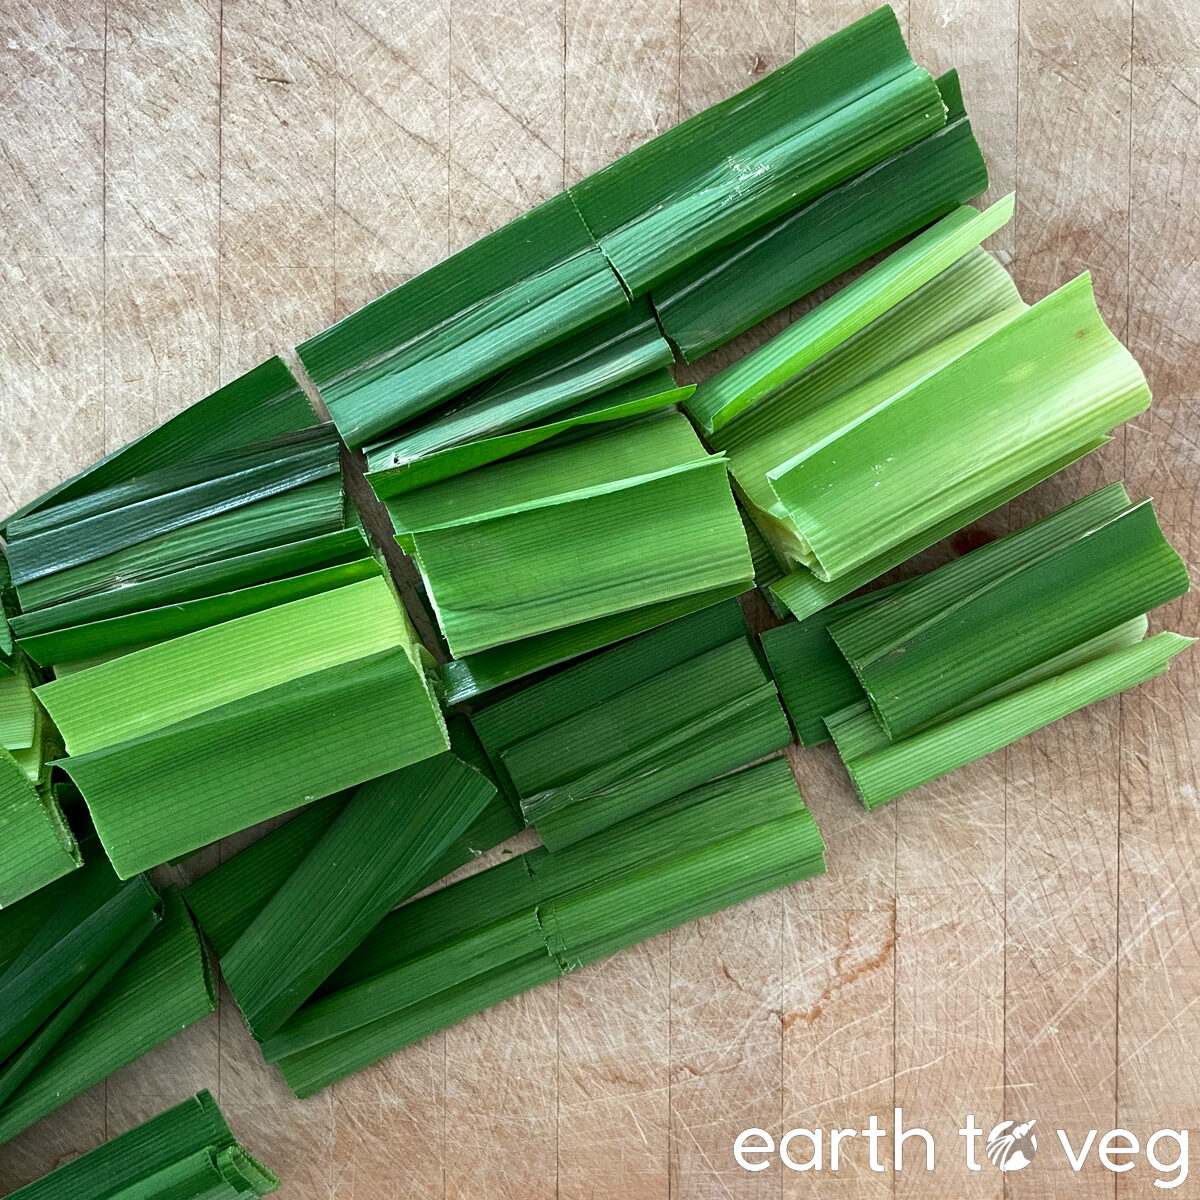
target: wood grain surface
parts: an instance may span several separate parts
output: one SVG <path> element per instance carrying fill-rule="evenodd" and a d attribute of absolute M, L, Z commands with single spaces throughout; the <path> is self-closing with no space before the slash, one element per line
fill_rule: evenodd
<path fill-rule="evenodd" d="M 282 1200 L 802 1197 L 1122 1197 L 1161 1194 L 1145 1161 L 1118 1175 L 1090 1161 L 1074 1173 L 1052 1133 L 1200 1127 L 1200 825 L 1197 820 L 1198 662 L 1194 651 L 1159 681 L 1085 711 L 870 816 L 861 809 L 829 748 L 791 753 L 799 783 L 829 842 L 829 874 L 716 915 L 509 1002 L 299 1103 L 262 1062 L 231 1004 L 0 1149 L 2 1193 L 207 1086 L 246 1145 L 283 1175 Z M 465 0 L 6 0 L 0 3 L 0 296 L 0 507 L 8 510 L 281 348 L 289 346 L 672 124 L 737 89 L 873 6 L 859 0 L 533 0 L 509 6 Z M 1193 0 L 913 0 L 897 8 L 917 58 L 934 71 L 957 65 L 997 195 L 1018 189 L 1017 219 L 992 242 L 1031 301 L 1088 268 L 1104 315 L 1146 367 L 1156 404 L 1104 450 L 986 520 L 992 531 L 1023 523 L 1113 478 L 1156 500 L 1164 529 L 1194 567 L 1200 560 L 1200 15 Z M 834 1172 L 742 1171 L 731 1150 L 742 1128 L 864 1128 L 873 1113 L 890 1130 L 895 1106 L 937 1137 L 937 1170 L 924 1172 L 920 1144 L 908 1143 L 904 1168 L 869 1169 L 861 1136 Z M 1042 1152 L 1026 1172 L 966 1171 L 957 1128 L 969 1113 L 985 1131 L 1003 1118 L 1038 1120 Z M 1188 597 L 1158 613 L 1153 627 L 1200 631 L 1200 603 Z M 1200 1195 L 1200 1162 L 1183 1186 L 1165 1194 Z"/>

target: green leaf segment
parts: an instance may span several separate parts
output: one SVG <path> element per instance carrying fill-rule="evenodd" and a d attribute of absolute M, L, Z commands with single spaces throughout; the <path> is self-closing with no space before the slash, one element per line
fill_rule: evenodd
<path fill-rule="evenodd" d="M 220 953 L 221 970 L 253 1034 L 260 1039 L 273 1034 L 390 911 L 426 884 L 433 868 L 437 879 L 465 859 L 461 845 L 494 805 L 507 805 L 491 778 L 459 755 L 448 752 L 361 785 L 336 810 L 321 809 L 333 818 L 258 908 L 244 930 Z M 211 895 L 228 894 L 228 866 L 204 889 Z"/>
<path fill-rule="evenodd" d="M 912 62 L 892 10 L 883 8 L 814 47 L 742 92 L 684 122 L 299 346 L 298 353 L 347 443 L 410 457 L 424 417 L 444 435 L 464 411 L 474 419 L 512 399 L 557 362 L 570 361 L 580 337 L 612 364 L 620 355 L 599 331 L 641 326 L 649 310 L 637 300 L 681 270 L 944 128 L 947 110 L 933 78 Z M 547 414 L 549 398 L 543 403 L 512 404 L 504 418 Z M 575 371 L 583 388 L 572 400 L 587 399 L 595 373 Z M 512 370 L 519 386 L 515 394 L 504 374 Z M 666 347 L 655 327 L 650 341 Z"/>
<path fill-rule="evenodd" d="M 764 647 L 802 745 L 823 741 L 822 723 L 833 737 L 865 802 L 870 808 L 1004 745 L 1068 712 L 1161 673 L 1188 640 L 1165 633 L 1145 641 L 1147 612 L 1188 591 L 1187 569 L 1160 531 L 1150 501 L 1132 505 L 1122 485 L 1114 484 L 927 574 L 842 603 L 765 635 Z"/>
<path fill-rule="evenodd" d="M 726 772 L 785 747 L 792 740 L 776 691 L 751 642 L 738 602 L 730 600 L 641 635 L 566 668 L 472 715 L 472 720 L 501 777 L 517 799 L 527 822 L 536 826 L 544 844 L 553 852 Z"/>
<path fill-rule="evenodd" d="M 142 876 L 121 883 L 94 842 L 87 842 L 84 867 L 0 913 L 0 1143 L 5 1142 L 53 1110 L 216 1008 L 212 980 L 196 927 L 179 894 L 171 889 L 160 898 Z"/>
<path fill-rule="evenodd" d="M 737 486 L 779 559 L 809 571 L 822 588 L 784 578 L 772 591 L 798 615 L 807 616 L 1105 441 L 1106 431 L 1146 408 L 1150 395 L 1137 364 L 1103 325 L 1085 275 L 1027 309 L 1004 269 L 976 244 L 1010 216 L 1012 201 L 1003 201 L 984 213 L 958 209 L 756 351 L 700 386 L 688 405 L 709 429 L 712 446 L 727 452 Z"/>
<path fill-rule="evenodd" d="M 261 1197 L 278 1189 L 279 1179 L 265 1166 L 251 1157 L 237 1142 L 210 1093 L 204 1091 L 11 1194 L 10 1200 L 236 1200 L 243 1197 Z"/>
<path fill-rule="evenodd" d="M 106 852 L 122 877 L 179 856 L 246 826 L 445 750 L 449 744 L 414 635 L 388 579 L 376 576 L 183 635 L 62 677 L 40 687 L 36 693 L 61 730 L 70 756 L 61 763 L 84 795 Z"/>
<path fill-rule="evenodd" d="M 297 1094 L 307 1095 L 383 1056 L 494 1003 L 698 916 L 823 870 L 823 844 L 784 760 L 776 759 L 708 783 L 558 852 L 536 849 L 400 908 L 383 921 L 317 994 L 263 1045 L 265 1057 L 278 1063 Z"/>
<path fill-rule="evenodd" d="M 683 415 L 665 411 L 606 425 L 592 436 L 553 443 L 446 482 L 393 497 L 386 502 L 401 544 L 414 556 L 452 654 L 463 657 L 644 608 L 720 591 L 736 593 L 752 585 L 753 566 L 722 458 L 709 456 Z"/>

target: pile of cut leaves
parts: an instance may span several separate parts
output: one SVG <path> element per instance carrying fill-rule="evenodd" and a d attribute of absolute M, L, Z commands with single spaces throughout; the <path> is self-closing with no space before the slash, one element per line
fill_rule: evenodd
<path fill-rule="evenodd" d="M 935 79 L 911 60 L 893 13 L 884 7 L 298 346 L 292 366 L 273 358 L 28 505 L 6 521 L 0 633 L 0 1142 L 213 1008 L 209 949 L 264 1056 L 304 1096 L 454 1021 L 679 924 L 824 870 L 824 846 L 782 751 L 832 739 L 867 807 L 881 804 L 1079 708 L 1160 674 L 1189 639 L 1148 630 L 1147 614 L 1188 589 L 1187 572 L 1144 502 L 1114 484 L 1008 536 L 898 584 L 875 584 L 888 571 L 1095 450 L 1151 399 L 1140 369 L 1102 322 L 1085 275 L 1030 305 L 983 242 L 1012 216 L 1011 196 L 982 211 L 968 205 L 988 184 L 954 73 Z M 178 1176 L 179 1195 L 264 1195 L 274 1178 L 242 1153 L 204 1095 L 72 1165 L 56 1196 L 154 1195 Z M 671 373 L 897 243 L 894 250 L 757 349 L 685 388 Z M 154 887 L 144 873 L 283 813 L 289 817 L 183 889 Z M 447 885 L 445 877 L 529 826 L 542 844 Z M 756 639 L 737 600 L 758 585 L 785 622 Z M 368 530 L 378 523 L 412 563 L 402 596 Z"/>

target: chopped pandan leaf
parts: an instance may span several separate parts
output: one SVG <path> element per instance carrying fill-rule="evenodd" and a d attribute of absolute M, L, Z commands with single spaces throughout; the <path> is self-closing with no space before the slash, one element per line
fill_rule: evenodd
<path fill-rule="evenodd" d="M 0 971 L 5 976 L 22 971 L 95 910 L 117 894 L 123 885 L 113 871 L 94 835 L 86 835 L 79 844 L 85 861 L 78 871 L 55 882 L 0 912 Z"/>
<path fill-rule="evenodd" d="M 343 810 L 352 791 L 324 798 L 301 811 L 185 888 L 182 893 L 201 930 L 219 959 L 223 957 L 309 852 L 321 839 Z"/>
<path fill-rule="evenodd" d="M 769 472 L 795 454 L 798 446 L 822 444 L 837 433 L 842 424 L 869 413 L 983 339 L 1026 309 L 1009 275 L 992 256 L 976 247 L 843 343 L 733 416 L 711 435 L 710 445 L 729 454 L 735 479 L 763 533 L 785 563 L 795 561 L 800 553 L 767 476 Z"/>
<path fill-rule="evenodd" d="M 433 863 L 437 863 L 497 795 L 495 784 L 453 754 L 444 754 L 362 785 L 221 960 L 222 973 L 253 1034 L 260 1039 L 270 1036 L 304 1002 L 389 910 L 412 894 Z"/>
<path fill-rule="evenodd" d="M 11 581 L 3 549 L 0 549 L 0 679 L 14 672 L 16 668 L 18 657 L 11 621 L 18 613 L 19 607 L 11 587 Z"/>
<path fill-rule="evenodd" d="M 1171 659 L 1195 640 L 1165 631 L 1145 640 L 1113 650 L 899 740 L 891 741 L 866 702 L 831 715 L 826 722 L 865 807 L 873 808 L 1012 743 L 1059 718 L 1160 675 L 1168 669 Z"/>
<path fill-rule="evenodd" d="M 188 459 L 212 457 L 318 424 L 319 420 L 301 388 L 282 360 L 275 356 L 205 398 L 193 404 L 174 417 L 35 499 L 10 517 L 0 527 L 4 534 L 18 519 L 130 481 Z"/>
<path fill-rule="evenodd" d="M 1106 327 L 1096 307 L 1088 276 L 1077 278 L 905 390 L 849 417 L 820 441 L 809 441 L 792 457 L 766 472 L 786 521 L 803 541 L 803 559 L 820 578 L 835 579 L 953 513 L 1024 477 L 1145 410 L 1151 397 L 1139 366 Z"/>
<path fill-rule="evenodd" d="M 178 892 L 171 890 L 163 896 L 163 918 L 154 930 L 65 1032 L 33 1072 L 0 1107 L 0 1145 L 63 1104 L 215 1009 L 214 982 L 195 926 Z"/>
<path fill-rule="evenodd" d="M 270 1170 L 250 1157 L 238 1144 L 210 1092 L 204 1091 L 14 1192 L 10 1200 L 122 1200 L 234 1200 L 238 1197 L 267 1195 L 278 1188 L 279 1181 Z"/>
<path fill-rule="evenodd" d="M 138 580 L 331 531 L 344 523 L 337 439 L 330 426 L 321 426 L 214 460 L 198 460 L 164 468 L 153 474 L 14 521 L 9 528 L 9 563 L 23 608 L 29 610 L 118 587 L 129 579 Z"/>
<path fill-rule="evenodd" d="M 30 749 L 34 744 L 37 731 L 37 709 L 33 694 L 30 673 L 26 664 L 19 664 L 12 675 L 0 674 L 0 745 L 12 752 Z"/>
<path fill-rule="evenodd" d="M 132 648 L 148 630 L 147 641 L 161 640 L 153 632 L 162 628 L 175 631 L 162 636 L 177 636 L 259 608 L 258 600 L 273 593 L 257 590 L 261 585 L 280 584 L 278 595 L 286 595 L 292 585 L 282 582 L 348 566 L 352 572 L 371 569 L 365 562 L 372 551 L 361 529 L 345 528 L 308 538 L 189 567 L 51 605 L 14 617 L 13 628 L 26 654 L 44 666 L 81 658 L 66 651 L 96 647 L 96 653 Z"/>
<path fill-rule="evenodd" d="M 772 585 L 784 577 L 785 572 L 774 552 L 746 512 L 739 507 L 751 554 L 754 570 L 754 582 L 756 587 L 776 615 L 782 618 L 788 616 L 788 611 L 771 590 Z"/>
<path fill-rule="evenodd" d="M 681 922 L 823 869 L 822 843 L 785 761 L 773 760 L 714 781 L 554 854 L 540 848 L 408 904 L 386 918 L 316 996 L 264 1045 L 264 1056 L 279 1063 L 291 1087 L 306 1096 L 351 1072 L 480 1009 Z"/>
<path fill-rule="evenodd" d="M 397 463 L 386 457 L 381 468 L 371 470 L 367 477 L 379 498 L 383 500 L 519 454 L 552 439 L 562 443 L 571 432 L 586 433 L 587 426 L 638 416 L 656 409 L 680 403 L 693 393 L 694 387 L 677 387 L 668 371 L 662 369 L 573 406 L 544 423 L 452 446 Z"/>
<path fill-rule="evenodd" d="M 459 657 L 629 610 L 731 586 L 748 587 L 753 568 L 722 458 L 709 458 L 682 414 L 662 413 L 474 471 L 442 484 L 392 498 L 387 503 L 401 544 L 412 550 L 451 652 Z"/>
<path fill-rule="evenodd" d="M 160 915 L 156 910 L 143 915 L 121 943 L 88 975 L 27 1042 L 0 1067 L 0 1105 L 6 1103 L 38 1068 L 146 942 L 159 923 Z"/>
<path fill-rule="evenodd" d="M 207 597 L 201 597 L 143 611 L 76 625 L 23 639 L 21 645 L 28 654 L 43 665 L 70 663 L 122 654 L 283 604 L 381 575 L 384 567 L 370 553 L 355 560 Z"/>
<path fill-rule="evenodd" d="M 746 591 L 746 585 L 740 581 L 730 585 L 626 611 L 521 640 L 450 661 L 442 667 L 446 703 L 458 703 L 477 698 L 515 681 L 550 669 L 686 615 L 720 603 Z"/>
<path fill-rule="evenodd" d="M 0 909 L 13 904 L 78 867 L 81 862 L 75 838 L 48 790 L 38 787 L 29 777 L 29 764 L 18 761 L 7 749 L 0 747 Z"/>
<path fill-rule="evenodd" d="M 648 302 L 644 300 L 565 341 L 525 360 L 381 442 L 367 447 L 370 471 L 407 466 L 439 453 L 534 425 L 651 376 L 653 392 L 637 386 L 629 395 L 615 397 L 607 406 L 675 388 L 668 374 L 665 388 L 661 383 L 663 372 L 675 362 L 672 350 L 663 338 Z"/>
<path fill-rule="evenodd" d="M 944 126 L 946 111 L 933 78 L 911 61 L 894 13 L 885 6 L 833 35 L 749 87 L 648 142 L 570 189 L 572 198 L 615 271 L 633 296 L 642 294 L 704 253 L 728 243 Z"/>
<path fill-rule="evenodd" d="M 790 621 L 760 634 L 761 644 L 785 709 L 801 746 L 810 747 L 830 740 L 824 718 L 866 698 L 861 685 L 828 632 L 830 622 L 873 604 L 904 585 L 896 585 L 847 600 L 798 621 Z"/>
<path fill-rule="evenodd" d="M 61 763 L 85 796 L 99 836 L 122 877 L 184 854 L 239 829 L 447 749 L 446 733 L 412 630 L 387 579 L 373 578 L 241 617 L 79 671 L 45 685 L 37 693 L 58 723 L 72 757 Z"/>
<path fill-rule="evenodd" d="M 792 739 L 774 687 L 753 647 L 738 603 L 733 600 L 642 635 L 574 666 L 473 715 L 479 736 L 547 847 L 554 851 L 737 767 L 786 746 Z"/>
<path fill-rule="evenodd" d="M 275 829 L 190 885 L 182 894 L 219 959 L 224 957 L 338 818 L 353 793 L 346 793 L 318 802 Z M 513 836 L 525 827 L 504 795 L 497 793 L 481 812 L 411 886 L 409 894 L 416 894 L 478 855 Z M 463 716 L 448 721 L 454 755 L 491 777 L 491 769 L 482 752 L 471 745 L 474 735 Z"/>
<path fill-rule="evenodd" d="M 833 620 L 828 631 L 860 681 L 883 728 L 892 739 L 900 738 L 1022 675 L 1188 591 L 1187 569 L 1161 532 L 1150 501 L 1131 506 L 1123 487 L 1116 483 L 1036 523 L 989 544 L 915 580 L 886 597 Z"/>
<path fill-rule="evenodd" d="M 628 307 L 628 298 L 566 193 L 562 193 L 356 312 L 296 349 L 346 442 L 354 449 L 421 415 L 529 357 Z"/>
<path fill-rule="evenodd" d="M 652 299 L 665 333 L 687 361 L 691 363 L 759 322 L 987 189 L 988 173 L 964 110 L 957 74 L 952 70 L 935 81 L 947 110 L 946 124 L 883 162 L 848 179 L 814 199 L 674 273 L 653 288 Z"/>
<path fill-rule="evenodd" d="M 279 1052 L 275 1060 L 287 1084 L 298 1097 L 305 1098 L 413 1043 L 528 990 L 562 977 L 561 963 L 549 953 L 543 941 L 531 953 L 439 991 L 420 1002 L 402 1007 L 392 1013 L 378 1011 L 374 1021 L 292 1053 Z"/>
<path fill-rule="evenodd" d="M 886 8 L 822 43 L 744 92 L 684 123 L 417 277 L 300 346 L 297 351 L 348 444 L 358 449 L 452 401 L 470 401 L 470 390 L 622 313 L 654 283 L 706 251 L 742 235 L 944 125 L 946 111 L 935 83 L 909 58 L 893 14 Z"/>
<path fill-rule="evenodd" d="M 1095 450 L 1110 443 L 1111 437 L 1103 436 L 1094 438 L 1019 480 L 946 517 L 833 581 L 822 581 L 807 568 L 799 567 L 769 586 L 771 593 L 784 608 L 802 620 L 846 596 L 958 530 L 965 527 Z"/>
<path fill-rule="evenodd" d="M 330 667 L 377 653 L 406 642 L 407 624 L 386 580 L 370 579 L 283 604 L 199 631 L 40 686 L 36 693 L 62 733 L 68 753 L 81 755 L 162 728 L 221 705 Z"/>
<path fill-rule="evenodd" d="M 1014 198 L 1010 195 L 981 213 L 964 204 L 758 348 L 703 382 L 686 406 L 687 412 L 711 434 L 749 407 L 789 381 L 953 265 L 1011 219 Z"/>
<path fill-rule="evenodd" d="M 141 877 L 122 886 L 93 836 L 81 846 L 85 861 L 79 870 L 51 884 L 0 913 L 0 989 L 5 995 L 3 1027 L 9 1031 L 9 1053 L 0 1060 L 0 1106 L 34 1071 L 158 924 L 157 897 Z M 29 1027 L 17 1029 L 23 1019 Z"/>
<path fill-rule="evenodd" d="M 0 975 L 0 1063 L 12 1056 L 68 998 L 85 978 L 113 953 L 158 905 L 158 895 L 143 877 L 136 877 L 70 931 L 30 962 Z"/>

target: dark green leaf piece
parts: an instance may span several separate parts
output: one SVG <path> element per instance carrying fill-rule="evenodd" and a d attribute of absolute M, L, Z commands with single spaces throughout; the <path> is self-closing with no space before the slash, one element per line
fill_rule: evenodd
<path fill-rule="evenodd" d="M 177 891 L 165 893 L 162 922 L 69 1029 L 33 1073 L 0 1108 L 0 1145 L 96 1083 L 215 1009 L 213 982 L 196 927 Z"/>
<path fill-rule="evenodd" d="M 631 294 L 640 295 L 695 258 L 742 235 L 884 159 L 945 124 L 945 109 L 931 76 L 912 62 L 893 11 L 885 6 L 821 42 L 755 84 L 653 139 L 570 189 L 580 213 Z"/>
<path fill-rule="evenodd" d="M 47 666 L 90 659 L 126 652 L 302 598 L 381 575 L 384 567 L 365 548 L 362 556 L 354 560 L 206 597 L 199 597 L 120 616 L 75 625 L 22 639 L 21 646 L 35 661 Z"/>
<path fill-rule="evenodd" d="M 348 445 L 355 448 L 425 413 L 526 358 L 627 307 L 629 300 L 566 193 L 562 193 L 375 301 L 298 347 L 298 353 Z"/>
<path fill-rule="evenodd" d="M 270 1036 L 356 947 L 384 914 L 411 894 L 432 863 L 438 862 L 497 794 L 493 782 L 449 752 L 363 784 L 221 960 L 222 972 L 253 1034 L 260 1039 Z"/>
<path fill-rule="evenodd" d="M 279 1180 L 265 1167 L 251 1158 L 237 1143 L 211 1094 L 204 1091 L 15 1192 L 9 1200 L 232 1200 L 236 1197 L 267 1195 L 278 1188 Z"/>
<path fill-rule="evenodd" d="M 20 517 L 118 485 L 187 459 L 216 455 L 317 424 L 318 419 L 299 384 L 280 358 L 273 357 L 147 433 L 38 497 L 4 521 L 1 532 Z"/>
<path fill-rule="evenodd" d="M 908 734 L 999 686 L 1188 591 L 1186 566 L 1163 536 L 1149 500 L 1131 507 L 1118 483 L 923 576 L 896 593 L 830 623 L 829 632 L 858 676 L 886 733 L 893 739 Z"/>
<path fill-rule="evenodd" d="M 946 125 L 876 166 L 845 181 L 802 206 L 672 274 L 653 288 L 652 299 L 665 333 L 687 361 L 692 362 L 845 271 L 942 216 L 988 188 L 987 169 L 965 114 L 956 72 L 951 71 L 936 81 L 948 113 Z"/>
<path fill-rule="evenodd" d="M 504 685 L 552 668 L 697 611 L 703 610 L 740 594 L 747 589 L 741 582 L 630 610 L 448 661 L 442 668 L 447 703 L 461 703 L 494 691 Z"/>
<path fill-rule="evenodd" d="M 673 352 L 663 337 L 648 301 L 643 301 L 518 364 L 426 418 L 414 422 L 397 435 L 367 448 L 370 471 L 408 466 L 460 446 L 526 428 L 651 375 L 650 391 L 643 387 L 611 397 L 604 408 L 675 388 L 668 375 L 664 388 L 662 372 L 674 362 Z"/>
<path fill-rule="evenodd" d="M 866 698 L 861 685 L 828 632 L 829 623 L 874 604 L 904 584 L 899 584 L 847 600 L 799 621 L 791 621 L 760 634 L 762 646 L 785 709 L 801 746 L 810 747 L 828 741 L 830 737 L 824 718 Z"/>
<path fill-rule="evenodd" d="M 937 724 L 892 742 L 866 702 L 829 716 L 829 729 L 864 804 L 869 810 L 1014 742 L 1064 716 L 1167 672 L 1172 658 L 1195 641 L 1169 631 L 1107 651 Z"/>
<path fill-rule="evenodd" d="M 729 602 L 654 630 L 525 689 L 473 716 L 483 743 L 518 798 L 527 821 L 537 827 L 546 846 L 554 851 L 712 778 L 787 745 L 792 739 L 775 690 L 751 642 L 737 601 Z"/>
<path fill-rule="evenodd" d="M 556 854 L 537 849 L 405 906 L 387 917 L 314 999 L 263 1046 L 267 1059 L 278 1061 L 292 1089 L 305 1096 L 357 1069 L 478 1010 L 680 922 L 823 869 L 821 839 L 798 794 L 786 761 L 773 760 L 709 783 Z"/>
<path fill-rule="evenodd" d="M 139 579 L 322 532 L 323 497 L 341 500 L 337 434 L 326 424 L 216 459 L 206 459 L 165 467 L 154 473 L 11 522 L 8 533 L 10 566 L 21 603 L 27 610 L 119 585 L 128 577 Z M 297 508 L 297 495 L 309 502 Z"/>
<path fill-rule="evenodd" d="M 0 1062 L 13 1055 L 66 1000 L 74 990 L 108 958 L 158 904 L 158 895 L 142 876 L 130 881 L 113 896 L 21 970 L 0 975 Z"/>

